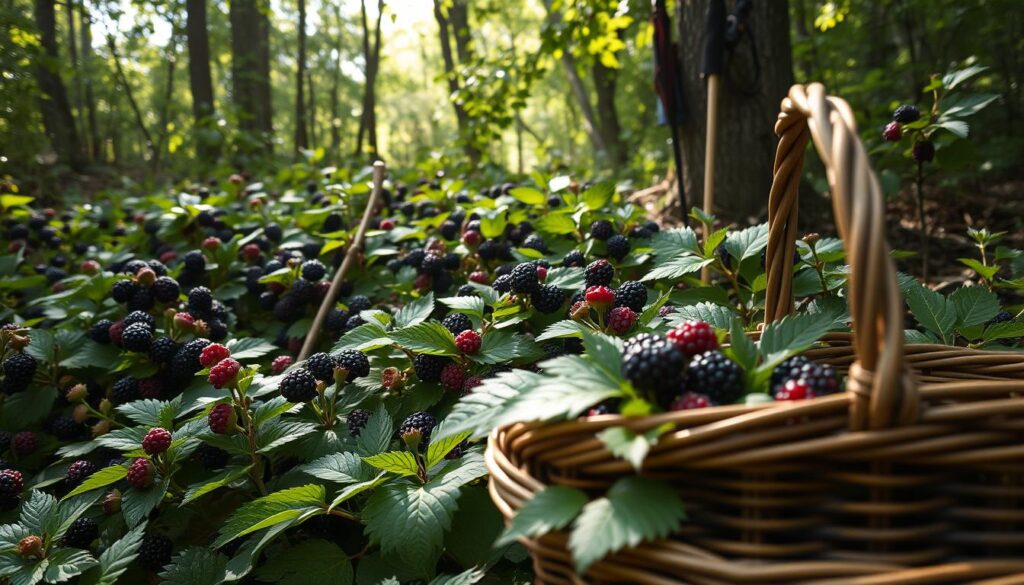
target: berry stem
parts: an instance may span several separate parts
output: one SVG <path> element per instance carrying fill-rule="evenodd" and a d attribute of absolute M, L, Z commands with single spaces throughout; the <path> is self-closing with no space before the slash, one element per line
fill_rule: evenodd
<path fill-rule="evenodd" d="M 917 161 L 917 169 L 915 185 L 915 189 L 918 215 L 920 226 L 920 241 L 922 257 L 922 280 L 927 283 L 928 277 L 928 262 L 929 254 L 928 233 L 925 214 L 923 186 L 924 178 L 924 170 L 923 161 Z"/>
<path fill-rule="evenodd" d="M 257 450 L 256 433 L 248 407 L 240 389 L 231 388 L 231 394 L 242 415 L 243 424 L 246 435 L 250 457 L 252 464 L 249 471 L 249 475 L 253 482 L 256 486 L 261 496 L 267 495 L 267 490 L 262 478 L 262 460 Z"/>

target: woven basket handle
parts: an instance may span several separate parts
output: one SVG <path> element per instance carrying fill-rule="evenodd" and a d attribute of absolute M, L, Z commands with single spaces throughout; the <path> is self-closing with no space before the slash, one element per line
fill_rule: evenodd
<path fill-rule="evenodd" d="M 808 86 L 794 85 L 785 99 L 775 127 L 779 139 L 768 209 L 769 235 L 766 254 L 767 279 L 765 321 L 769 323 L 792 313 L 793 256 L 797 237 L 798 192 L 806 144 L 812 138 L 827 173 L 838 231 L 844 242 L 850 267 L 848 297 L 853 326 L 856 361 L 850 368 L 848 386 L 851 396 L 850 427 L 856 430 L 886 428 L 916 420 L 919 403 L 915 384 L 904 365 L 903 330 L 903 303 L 886 239 L 884 197 L 863 145 L 858 136 L 853 112 L 844 100 L 826 95 L 824 86 L 816 83 Z"/>

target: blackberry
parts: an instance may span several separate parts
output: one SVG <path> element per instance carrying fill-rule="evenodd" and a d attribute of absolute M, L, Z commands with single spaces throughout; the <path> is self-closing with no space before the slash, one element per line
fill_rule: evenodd
<path fill-rule="evenodd" d="M 478 247 L 477 252 L 481 259 L 485 261 L 491 261 L 500 257 L 502 252 L 500 243 L 495 240 L 491 240 L 489 239 L 482 242 Z"/>
<path fill-rule="evenodd" d="M 24 481 L 22 473 L 13 469 L 0 470 L 0 509 L 9 509 L 13 508 L 17 505 L 20 494 L 24 488 Z"/>
<path fill-rule="evenodd" d="M 621 284 L 619 288 L 614 291 L 615 298 L 614 307 L 627 307 L 638 313 L 642 312 L 647 299 L 647 289 L 642 283 L 635 281 L 628 281 Z"/>
<path fill-rule="evenodd" d="M 109 329 L 113 322 L 108 319 L 102 319 L 93 324 L 86 335 L 95 342 L 103 344 L 107 344 L 110 342 Z"/>
<path fill-rule="evenodd" d="M 397 274 L 405 264 L 402 260 L 395 258 L 391 258 L 386 264 L 387 269 L 391 272 Z"/>
<path fill-rule="evenodd" d="M 372 305 L 368 297 L 361 295 L 355 295 L 350 298 L 347 304 L 349 308 L 350 313 L 357 314 L 363 311 L 371 309 Z"/>
<path fill-rule="evenodd" d="M 62 546 L 69 547 L 87 549 L 93 541 L 97 539 L 99 535 L 99 528 L 98 524 L 93 518 L 83 517 L 77 519 L 73 522 L 65 533 L 62 539 Z"/>
<path fill-rule="evenodd" d="M 326 274 L 326 266 L 318 260 L 312 259 L 314 260 L 308 260 L 301 265 L 301 273 L 303 278 L 308 281 L 315 282 L 323 279 Z"/>
<path fill-rule="evenodd" d="M 687 378 L 687 386 L 690 391 L 706 394 L 716 404 L 732 404 L 742 397 L 745 393 L 743 373 L 739 366 L 719 351 L 715 350 L 705 352 L 694 357 L 690 363 Z"/>
<path fill-rule="evenodd" d="M 440 232 L 443 238 L 447 240 L 454 240 L 458 236 L 459 226 L 457 223 L 449 219 L 443 222 L 440 227 Z"/>
<path fill-rule="evenodd" d="M 539 234 L 534 233 L 528 236 L 523 242 L 521 247 L 536 250 L 543 253 L 547 253 L 548 251 L 546 244 Z M 508 256 L 511 256 L 510 252 Z"/>
<path fill-rule="evenodd" d="M 146 534 L 139 549 L 139 554 L 138 558 L 142 566 L 150 571 L 157 572 L 170 562 L 172 556 L 173 544 L 171 540 L 165 535 L 161 533 L 150 533 Z"/>
<path fill-rule="evenodd" d="M 585 257 L 583 253 L 578 250 L 571 250 L 563 259 L 562 264 L 566 267 L 583 267 L 585 264 Z"/>
<path fill-rule="evenodd" d="M 514 266 L 510 265 L 501 265 L 496 268 L 494 272 L 496 277 L 506 276 L 507 275 L 511 275 Z"/>
<path fill-rule="evenodd" d="M 802 355 L 785 360 L 774 369 L 771 378 L 771 385 L 773 395 L 789 381 L 794 380 L 802 381 L 813 391 L 815 396 L 821 396 L 836 393 L 839 389 L 838 380 L 834 369 L 831 365 L 819 364 Z"/>
<path fill-rule="evenodd" d="M 472 286 L 468 284 L 462 284 L 457 290 L 456 296 L 478 296 L 477 290 Z"/>
<path fill-rule="evenodd" d="M 151 341 L 149 352 L 150 357 L 156 364 L 165 364 L 171 361 L 178 350 L 178 344 L 168 337 L 163 336 Z"/>
<path fill-rule="evenodd" d="M 902 124 L 907 124 L 917 121 L 921 116 L 920 112 L 916 106 L 909 104 L 905 104 L 898 107 L 893 114 L 893 120 Z"/>
<path fill-rule="evenodd" d="M 639 389 L 653 395 L 659 404 L 667 405 L 679 391 L 686 366 L 686 357 L 672 343 L 663 337 L 645 333 L 637 336 L 628 341 L 622 359 L 622 375 Z"/>
<path fill-rule="evenodd" d="M 501 293 L 507 293 L 511 292 L 512 288 L 512 280 L 510 275 L 503 275 L 495 279 L 491 286 L 497 291 Z"/>
<path fill-rule="evenodd" d="M 12 450 L 15 455 L 20 456 L 28 456 L 35 452 L 38 447 L 38 440 L 35 433 L 31 431 L 23 431 L 16 434 L 12 441 Z"/>
<path fill-rule="evenodd" d="M 588 265 L 585 271 L 585 281 L 586 287 L 597 286 L 606 286 L 610 284 L 614 276 L 614 269 L 607 260 L 601 259 L 595 261 Z"/>
<path fill-rule="evenodd" d="M 201 273 L 205 271 L 206 267 L 206 259 L 202 252 L 198 250 L 192 250 L 185 254 L 183 260 L 184 268 L 187 272 L 196 273 Z"/>
<path fill-rule="evenodd" d="M 321 352 L 311 355 L 307 360 L 305 366 L 308 371 L 317 379 L 325 382 L 329 382 L 333 381 L 334 369 L 336 362 L 335 358 L 329 354 Z"/>
<path fill-rule="evenodd" d="M 514 267 L 511 273 L 511 282 L 512 290 L 517 293 L 532 293 L 537 290 L 539 286 L 536 265 L 532 262 L 525 262 L 519 264 Z"/>
<path fill-rule="evenodd" d="M 98 470 L 93 463 L 86 460 L 79 460 L 72 463 L 68 468 L 65 474 L 65 481 L 70 488 L 76 487 Z"/>
<path fill-rule="evenodd" d="M 590 235 L 595 239 L 605 241 L 615 235 L 614 226 L 609 220 L 601 219 L 593 222 L 590 227 Z"/>
<path fill-rule="evenodd" d="M 458 269 L 461 265 L 461 259 L 459 255 L 453 252 L 445 254 L 443 258 L 444 262 L 443 265 L 445 270 L 453 271 Z"/>
<path fill-rule="evenodd" d="M 409 251 L 403 260 L 405 264 L 415 269 L 419 270 L 426 256 L 426 251 L 420 247 Z"/>
<path fill-rule="evenodd" d="M 444 268 L 444 261 L 443 257 L 433 254 L 427 254 L 422 261 L 419 269 L 422 274 L 426 274 L 434 276 L 440 273 Z"/>
<path fill-rule="evenodd" d="M 171 375 L 180 380 L 191 378 L 194 374 L 202 369 L 200 358 L 203 349 L 211 343 L 209 339 L 203 338 L 198 338 L 190 341 L 180 347 L 170 362 Z"/>
<path fill-rule="evenodd" d="M 142 287 L 138 287 L 126 304 L 126 307 L 131 311 L 147 311 L 153 308 L 155 304 L 155 299 L 150 288 Z"/>
<path fill-rule="evenodd" d="M 211 339 L 215 341 L 222 341 L 227 337 L 228 331 L 227 325 L 219 319 L 212 319 L 207 323 L 208 327 L 208 333 Z"/>
<path fill-rule="evenodd" d="M 342 228 L 342 216 L 336 212 L 331 212 L 324 220 L 321 227 L 322 231 L 326 233 L 338 231 Z"/>
<path fill-rule="evenodd" d="M 121 405 L 136 401 L 138 400 L 138 380 L 130 376 L 126 376 L 114 383 L 114 387 L 111 390 L 111 401 L 116 405 Z"/>
<path fill-rule="evenodd" d="M 350 382 L 357 378 L 369 375 L 370 366 L 368 358 L 363 352 L 352 349 L 346 349 L 339 353 L 336 357 L 337 364 L 348 372 L 346 381 Z"/>
<path fill-rule="evenodd" d="M 552 285 L 543 285 L 531 294 L 531 302 L 536 309 L 542 313 L 547 314 L 557 312 L 561 307 L 565 300 L 565 294 L 559 287 Z"/>
<path fill-rule="evenodd" d="M 362 409 L 355 409 L 347 415 L 347 421 L 350 433 L 354 437 L 358 437 L 370 418 L 371 414 L 368 410 Z"/>
<path fill-rule="evenodd" d="M 205 469 L 210 470 L 215 470 L 220 469 L 226 466 L 230 459 L 230 455 L 227 451 L 204 442 L 196 449 L 195 456 Z"/>
<path fill-rule="evenodd" d="M 348 332 L 349 331 L 356 328 L 366 323 L 366 321 L 358 314 L 350 315 L 346 321 L 345 328 Z"/>
<path fill-rule="evenodd" d="M 24 389 L 30 384 L 37 370 L 37 361 L 31 356 L 24 353 L 17 353 L 11 355 L 3 361 L 2 366 L 4 372 L 6 385 L 12 388 Z"/>
<path fill-rule="evenodd" d="M 652 234 L 649 230 L 642 226 L 634 226 L 630 231 L 630 237 L 634 239 L 646 239 L 651 238 Z"/>
<path fill-rule="evenodd" d="M 84 425 L 74 420 L 71 416 L 65 415 L 60 415 L 53 419 L 49 426 L 50 433 L 54 435 L 59 441 L 72 441 L 80 438 L 84 430 Z"/>
<path fill-rule="evenodd" d="M 608 254 L 613 258 L 620 261 L 631 251 L 631 245 L 628 239 L 621 235 L 615 235 L 607 240 L 606 245 Z"/>
<path fill-rule="evenodd" d="M 111 290 L 112 298 L 119 303 L 124 303 L 128 302 L 139 288 L 137 284 L 129 280 L 122 280 L 114 283 Z"/>
<path fill-rule="evenodd" d="M 153 333 L 152 329 L 143 323 L 135 323 L 125 328 L 122 334 L 122 345 L 125 350 L 137 353 L 144 353 L 148 352 L 151 346 Z"/>
<path fill-rule="evenodd" d="M 133 259 L 125 264 L 122 270 L 123 273 L 128 274 L 135 275 L 140 269 L 149 267 L 146 261 L 139 259 Z"/>
<path fill-rule="evenodd" d="M 211 310 L 213 306 L 213 300 L 211 290 L 205 287 L 199 286 L 189 291 L 188 298 L 188 306 L 190 311 L 202 313 Z"/>
<path fill-rule="evenodd" d="M 151 329 L 155 328 L 155 319 L 149 313 L 142 311 L 132 311 L 123 320 L 126 328 L 135 324 L 143 324 Z"/>
<path fill-rule="evenodd" d="M 930 162 L 934 159 L 935 153 L 935 146 L 930 140 L 920 140 L 913 145 L 912 154 L 913 159 L 918 162 Z"/>
<path fill-rule="evenodd" d="M 286 373 L 279 385 L 279 390 L 282 396 L 290 402 L 295 403 L 307 402 L 317 396 L 317 389 L 316 378 L 306 369 L 299 368 Z"/>
<path fill-rule="evenodd" d="M 344 328 L 346 319 L 348 318 L 348 313 L 342 309 L 338 308 L 332 308 L 328 313 L 325 319 L 324 326 L 327 331 L 335 332 L 339 332 Z"/>
<path fill-rule="evenodd" d="M 432 431 L 436 423 L 435 418 L 429 412 L 420 411 L 410 415 L 401 423 L 398 433 L 404 440 L 408 440 L 419 434 L 419 450 L 425 449 L 429 442 Z"/>
<path fill-rule="evenodd" d="M 444 318 L 442 322 L 443 326 L 456 336 L 464 331 L 472 329 L 473 327 L 471 319 L 466 315 L 462 313 L 451 313 Z"/>
<path fill-rule="evenodd" d="M 169 303 L 177 300 L 180 294 L 180 287 L 177 281 L 170 277 L 166 276 L 160 276 L 154 282 L 152 289 L 155 300 L 162 303 Z"/>
<path fill-rule="evenodd" d="M 451 362 L 451 359 L 447 357 L 425 354 L 418 354 L 413 361 L 414 369 L 417 376 L 421 381 L 431 383 L 436 383 L 440 382 L 442 371 L 447 364 Z"/>

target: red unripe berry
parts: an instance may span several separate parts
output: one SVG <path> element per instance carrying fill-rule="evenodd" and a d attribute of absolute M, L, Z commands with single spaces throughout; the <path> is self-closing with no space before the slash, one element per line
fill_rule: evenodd
<path fill-rule="evenodd" d="M 122 336 L 125 326 L 123 320 L 118 320 L 109 327 L 108 334 L 111 342 L 117 346 L 121 346 L 122 342 Z"/>
<path fill-rule="evenodd" d="M 247 261 L 254 261 L 258 259 L 261 255 L 261 251 L 258 245 L 253 243 L 251 243 L 244 246 L 241 250 L 241 256 Z"/>
<path fill-rule="evenodd" d="M 393 230 L 396 224 L 393 219 L 383 219 L 380 223 L 380 229 L 387 231 Z"/>
<path fill-rule="evenodd" d="M 100 265 L 97 261 L 89 259 L 91 260 L 86 260 L 81 263 L 80 269 L 83 274 L 92 275 L 97 274 L 100 270 Z"/>
<path fill-rule="evenodd" d="M 467 354 L 474 354 L 478 352 L 481 346 L 482 340 L 480 335 L 476 332 L 472 330 L 467 330 L 460 333 L 456 338 L 456 345 L 460 352 Z"/>
<path fill-rule="evenodd" d="M 184 330 L 190 330 L 194 327 L 195 321 L 194 317 L 189 312 L 180 312 L 174 315 L 174 324 Z"/>
<path fill-rule="evenodd" d="M 467 393 L 479 386 L 483 383 L 481 376 L 471 376 L 464 381 L 463 388 L 463 392 Z"/>
<path fill-rule="evenodd" d="M 803 379 L 790 379 L 782 387 L 775 392 L 775 400 L 780 401 L 790 401 L 814 398 L 815 394 L 812 388 Z"/>
<path fill-rule="evenodd" d="M 142 442 L 143 449 L 147 454 L 154 455 L 165 452 L 169 447 L 172 441 L 172 436 L 170 432 L 162 428 L 158 427 L 152 429 L 147 433 Z"/>
<path fill-rule="evenodd" d="M 204 239 L 202 243 L 202 247 L 207 250 L 212 251 L 218 249 L 222 243 L 220 239 L 216 237 L 211 236 Z"/>
<path fill-rule="evenodd" d="M 462 237 L 462 241 L 465 245 L 470 247 L 474 247 L 479 245 L 482 239 L 481 234 L 476 231 L 471 230 L 464 233 Z"/>
<path fill-rule="evenodd" d="M 548 269 L 543 266 L 537 266 L 537 277 L 540 282 L 545 282 L 547 278 L 548 273 Z"/>
<path fill-rule="evenodd" d="M 294 359 L 288 355 L 281 355 L 274 359 L 271 366 L 271 371 L 273 375 L 278 375 L 284 372 L 288 367 L 294 363 Z"/>
<path fill-rule="evenodd" d="M 208 424 L 211 431 L 217 434 L 223 434 L 231 432 L 236 429 L 236 423 L 237 419 L 235 411 L 232 405 L 225 403 L 220 403 L 213 407 L 208 416 Z"/>
<path fill-rule="evenodd" d="M 38 442 L 35 433 L 31 431 L 22 431 L 15 435 L 12 442 L 13 452 L 19 456 L 26 456 L 35 452 L 38 447 Z"/>
<path fill-rule="evenodd" d="M 586 290 L 585 297 L 586 301 L 591 305 L 599 307 L 603 307 L 611 305 L 614 301 L 614 292 L 604 286 L 592 286 Z"/>
<path fill-rule="evenodd" d="M 616 334 L 624 334 L 633 326 L 636 321 L 637 317 L 636 313 L 631 309 L 627 307 L 616 307 L 609 312 L 607 321 L 609 330 Z"/>
<path fill-rule="evenodd" d="M 686 321 L 676 328 L 668 332 L 665 336 L 681 351 L 688 356 L 694 356 L 704 352 L 718 349 L 718 342 L 717 335 L 712 327 L 704 321 Z"/>
<path fill-rule="evenodd" d="M 476 283 L 481 284 L 489 284 L 489 277 L 487 273 L 483 271 L 473 271 L 469 276 L 469 280 Z"/>
<path fill-rule="evenodd" d="M 156 470 L 153 464 L 148 459 L 140 458 L 132 462 L 127 473 L 127 481 L 133 488 L 140 489 L 144 489 L 152 485 Z"/>
<path fill-rule="evenodd" d="M 466 372 L 460 364 L 456 363 L 450 363 L 442 369 L 441 378 L 441 382 L 445 390 L 453 392 L 461 391 L 465 380 Z"/>
<path fill-rule="evenodd" d="M 709 407 L 711 403 L 707 395 L 693 392 L 687 392 L 677 399 L 671 404 L 670 409 L 674 411 L 696 409 Z"/>
<path fill-rule="evenodd" d="M 177 251 L 170 250 L 162 253 L 159 257 L 160 262 L 166 264 L 170 263 L 177 258 Z"/>
<path fill-rule="evenodd" d="M 902 129 L 899 122 L 893 121 L 886 125 L 883 131 L 883 137 L 886 141 L 893 142 L 898 142 L 902 137 Z"/>
<path fill-rule="evenodd" d="M 231 353 L 227 347 L 218 343 L 212 343 L 204 348 L 201 353 L 199 361 L 202 366 L 208 368 L 212 367 L 221 361 L 229 357 Z"/>
<path fill-rule="evenodd" d="M 234 380 L 241 368 L 241 364 L 236 360 L 232 358 L 227 358 L 220 361 L 212 367 L 208 376 L 208 380 L 215 388 L 219 389 L 229 384 Z"/>

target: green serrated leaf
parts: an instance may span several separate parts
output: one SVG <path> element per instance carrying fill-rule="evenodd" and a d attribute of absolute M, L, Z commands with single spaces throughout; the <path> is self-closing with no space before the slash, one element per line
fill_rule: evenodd
<path fill-rule="evenodd" d="M 570 320 L 562 320 L 549 325 L 535 340 L 541 342 L 552 339 L 572 337 L 581 337 L 583 331 L 589 329 L 581 323 Z"/>
<path fill-rule="evenodd" d="M 180 505 L 183 506 L 199 498 L 220 488 L 228 485 L 245 477 L 251 466 L 233 466 L 225 469 L 219 472 L 209 479 L 190 485 L 182 498 Z"/>
<path fill-rule="evenodd" d="M 227 344 L 227 348 L 231 350 L 231 356 L 237 360 L 257 359 L 278 350 L 273 343 L 261 338 L 246 337 L 246 338 L 231 339 Z"/>
<path fill-rule="evenodd" d="M 782 361 L 809 348 L 831 328 L 833 321 L 830 315 L 820 314 L 801 314 L 787 316 L 780 320 L 769 324 L 763 330 L 758 346 L 763 362 L 759 369 L 770 369 Z"/>
<path fill-rule="evenodd" d="M 663 280 L 673 280 L 692 273 L 700 271 L 704 267 L 710 265 L 715 260 L 711 259 L 704 259 L 695 255 L 684 255 L 671 258 L 664 261 L 659 260 L 658 264 L 644 275 L 640 281 Z"/>
<path fill-rule="evenodd" d="M 144 489 L 133 488 L 126 490 L 122 497 L 121 509 L 126 523 L 129 527 L 134 527 L 141 523 L 148 517 L 149 513 L 161 503 L 167 492 L 169 480 L 163 479 Z"/>
<path fill-rule="evenodd" d="M 126 477 L 127 473 L 127 467 L 123 465 L 114 465 L 95 472 L 79 485 L 65 496 L 62 501 L 92 490 L 104 487 L 114 483 Z"/>
<path fill-rule="evenodd" d="M 725 247 L 732 257 L 740 260 L 741 262 L 746 259 L 758 255 L 766 247 L 768 240 L 768 227 L 767 223 L 762 223 L 737 232 L 733 232 L 728 234 L 724 242 Z"/>
<path fill-rule="evenodd" d="M 667 319 L 670 325 L 674 327 L 686 321 L 691 320 L 705 321 L 716 329 L 725 330 L 730 328 L 737 315 L 731 308 L 710 302 L 703 302 L 679 307 L 678 311 L 669 315 Z"/>
<path fill-rule="evenodd" d="M 394 426 L 389 413 L 385 408 L 379 407 L 370 417 L 357 438 L 357 453 L 362 456 L 372 456 L 387 450 L 394 432 Z"/>
<path fill-rule="evenodd" d="M 228 560 L 226 556 L 213 551 L 206 547 L 192 546 L 175 555 L 163 571 L 159 573 L 164 585 L 217 585 L 223 581 Z"/>
<path fill-rule="evenodd" d="M 730 330 L 730 349 L 734 360 L 743 370 L 747 371 L 752 369 L 756 365 L 758 357 L 758 351 L 756 346 L 752 340 L 746 335 L 742 323 L 739 319 L 735 319 Z"/>
<path fill-rule="evenodd" d="M 948 300 L 939 293 L 920 285 L 907 287 L 904 294 L 909 307 L 914 316 L 923 327 L 935 334 L 945 342 L 949 339 L 957 319 L 957 311 Z"/>
<path fill-rule="evenodd" d="M 105 549 L 101 554 L 99 560 L 99 575 L 95 585 L 113 585 L 137 557 L 145 532 L 146 524 L 142 523 L 129 531 L 121 538 Z"/>
<path fill-rule="evenodd" d="M 406 451 L 391 451 L 363 458 L 364 462 L 376 468 L 403 476 L 414 476 L 418 474 L 419 469 L 413 454 Z"/>
<path fill-rule="evenodd" d="M 653 432 L 638 434 L 625 427 L 609 427 L 597 435 L 612 454 L 627 461 L 638 471 L 642 469 L 643 462 L 651 447 L 655 445 L 664 430 L 655 428 Z"/>
<path fill-rule="evenodd" d="M 429 444 L 426 456 L 426 467 L 429 469 L 441 462 L 449 452 L 469 437 L 471 433 L 467 431 L 462 432 L 434 439 Z"/>
<path fill-rule="evenodd" d="M 458 354 L 453 334 L 447 329 L 437 322 L 424 322 L 413 326 L 391 332 L 390 338 L 405 349 L 420 353 L 435 355 L 445 355 L 449 356 Z"/>
<path fill-rule="evenodd" d="M 334 543 L 319 539 L 314 539 L 299 543 L 270 558 L 255 574 L 260 581 L 282 585 L 350 585 L 354 579 L 353 569 L 346 553 Z"/>
<path fill-rule="evenodd" d="M 432 291 L 425 295 L 408 303 L 395 315 L 394 322 L 397 327 L 408 327 L 419 324 L 426 320 L 434 310 L 434 299 Z"/>
<path fill-rule="evenodd" d="M 577 290 L 583 288 L 585 281 L 585 269 L 578 267 L 554 267 L 549 270 L 545 284 L 568 290 Z"/>
<path fill-rule="evenodd" d="M 293 520 L 311 509 L 316 509 L 325 506 L 325 492 L 323 486 L 310 484 L 279 491 L 246 503 L 237 509 L 220 529 L 219 536 L 213 544 L 213 548 L 218 548 L 240 536 L 287 521 Z"/>
<path fill-rule="evenodd" d="M 503 546 L 522 538 L 535 538 L 568 525 L 580 513 L 588 499 L 586 494 L 576 489 L 564 486 L 550 486 L 534 495 L 514 516 L 511 523 L 495 544 L 497 546 Z"/>
<path fill-rule="evenodd" d="M 956 328 L 964 328 L 982 324 L 987 322 L 996 316 L 1000 310 L 1000 305 L 998 297 L 990 291 L 980 286 L 962 287 L 953 292 L 948 299 L 956 310 Z"/>

